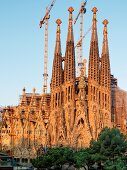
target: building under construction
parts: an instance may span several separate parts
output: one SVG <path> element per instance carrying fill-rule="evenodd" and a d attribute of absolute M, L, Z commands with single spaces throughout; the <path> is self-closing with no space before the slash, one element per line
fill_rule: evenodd
<path fill-rule="evenodd" d="M 67 146 L 75 148 L 80 148 L 87 147 L 92 139 L 96 140 L 101 130 L 106 127 L 118 127 L 126 135 L 127 93 L 119 88 L 117 85 L 117 81 L 111 73 L 110 66 L 110 61 L 108 43 L 108 29 L 107 31 L 108 20 L 103 21 L 104 28 L 103 31 L 103 42 L 101 55 L 99 55 L 97 28 L 97 9 L 95 6 L 92 10 L 93 14 L 92 25 L 92 31 L 90 45 L 88 72 L 88 77 L 86 74 L 82 65 L 80 68 L 80 75 L 76 77 L 75 54 L 73 26 L 73 9 L 71 6 L 68 10 L 69 14 L 68 27 L 65 55 L 62 58 L 61 47 L 61 37 L 60 33 L 61 27 L 61 20 L 57 18 L 56 25 L 56 38 L 53 64 L 52 69 L 52 74 L 50 88 L 50 94 L 45 90 L 46 84 L 44 84 L 44 89 L 42 94 L 38 94 L 34 88 L 32 93 L 26 93 L 25 87 L 20 98 L 20 102 L 18 106 L 4 108 L 3 111 L 0 138 L 1 148 L 9 152 L 19 161 L 26 162 L 35 157 L 43 150 L 44 152 L 47 147 L 63 146 Z"/>

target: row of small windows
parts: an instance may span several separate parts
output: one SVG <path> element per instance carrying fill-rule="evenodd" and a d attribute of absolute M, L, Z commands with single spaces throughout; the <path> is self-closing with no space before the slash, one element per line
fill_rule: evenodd
<path fill-rule="evenodd" d="M 52 101 L 53 105 L 53 108 L 59 107 L 59 106 L 64 104 L 64 102 L 66 103 L 71 100 L 72 100 L 73 96 L 73 86 L 70 86 L 66 88 L 65 93 L 65 97 L 66 95 L 65 102 L 64 99 L 64 94 L 63 90 L 62 93 L 59 92 L 54 95 L 53 96 L 53 103 Z"/>
<path fill-rule="evenodd" d="M 10 133 L 10 130 L 0 130 L 0 133 Z"/>
<path fill-rule="evenodd" d="M 29 161 L 27 158 L 14 158 L 15 161 L 20 162 L 21 161 L 23 163 L 28 163 Z M 32 163 L 32 159 L 30 159 L 30 163 L 31 161 Z"/>
<path fill-rule="evenodd" d="M 53 108 L 59 106 L 62 100 L 62 97 L 60 91 L 58 94 L 57 92 L 54 96 L 53 94 Z"/>
<path fill-rule="evenodd" d="M 110 99 L 109 95 L 105 94 L 106 93 L 101 93 L 95 86 L 91 86 L 91 101 L 98 102 L 99 102 L 100 105 L 101 103 L 102 108 L 106 108 L 108 110 L 110 107 Z"/>
<path fill-rule="evenodd" d="M 23 116 L 25 114 L 25 110 L 22 110 L 21 113 Z M 33 110 L 31 110 L 30 113 L 33 114 L 36 112 Z"/>
<path fill-rule="evenodd" d="M 73 86 L 68 86 L 70 87 L 66 88 L 66 95 L 65 93 L 66 97 L 65 103 L 66 103 L 72 99 L 73 97 L 72 92 Z"/>
<path fill-rule="evenodd" d="M 35 133 L 36 134 L 42 135 L 43 131 L 42 130 L 38 131 L 34 131 L 36 132 L 29 130 L 31 131 L 24 132 L 25 135 L 26 133 L 29 134 Z M 7 134 L 12 132 L 9 130 L 0 130 L 0 133 L 6 133 Z M 16 131 L 17 136 L 19 134 L 21 134 L 21 131 Z"/>
<path fill-rule="evenodd" d="M 98 101 L 98 89 L 97 89 L 93 86 L 91 86 L 91 100 L 95 102 L 96 101 Z"/>

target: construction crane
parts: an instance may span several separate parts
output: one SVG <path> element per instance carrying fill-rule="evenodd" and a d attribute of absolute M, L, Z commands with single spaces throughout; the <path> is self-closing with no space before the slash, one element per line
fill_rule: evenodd
<path fill-rule="evenodd" d="M 84 59 L 82 59 L 82 63 L 80 60 L 81 53 L 80 52 L 81 48 L 80 50 L 81 44 L 83 41 L 83 40 L 86 36 L 92 29 L 92 25 L 87 31 L 88 32 L 84 33 L 83 37 L 81 37 L 78 41 L 75 46 L 76 49 L 77 47 L 77 58 L 78 62 L 77 75 L 81 74 L 78 72 L 80 72 L 79 63 L 83 64 L 81 65 L 84 66 L 80 69 L 84 69 L 84 76 L 86 76 L 86 65 L 87 61 L 84 57 Z"/>
<path fill-rule="evenodd" d="M 83 19 L 84 15 L 86 12 L 86 8 L 85 8 L 87 1 L 87 0 L 82 3 L 78 14 L 74 21 L 74 23 L 75 25 L 80 15 L 80 40 L 77 44 L 76 46 L 78 51 L 78 57 L 77 55 L 78 61 L 78 72 L 80 75 L 80 70 L 83 69 L 84 65 L 83 60 Z"/>
<path fill-rule="evenodd" d="M 47 92 L 47 88 L 48 74 L 48 21 L 50 17 L 50 15 L 49 15 L 51 10 L 54 5 L 56 1 L 57 0 L 52 0 L 51 4 L 46 7 L 46 12 L 43 18 L 41 19 L 40 24 L 40 29 L 44 23 L 45 24 L 45 28 L 44 43 L 44 66 L 43 81 L 43 93 L 46 94 Z"/>
<path fill-rule="evenodd" d="M 92 30 L 92 26 L 90 27 L 88 27 L 90 28 L 86 31 L 81 39 L 79 39 L 75 46 L 75 48 L 79 46 L 80 46 L 81 42 L 82 40 L 83 42 L 83 40 L 90 31 Z"/>

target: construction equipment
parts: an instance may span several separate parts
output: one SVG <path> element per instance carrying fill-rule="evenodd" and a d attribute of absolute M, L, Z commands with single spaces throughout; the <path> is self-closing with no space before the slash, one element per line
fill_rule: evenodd
<path fill-rule="evenodd" d="M 83 17 L 86 12 L 86 8 L 85 8 L 87 1 L 88 0 L 84 1 L 81 5 L 79 12 L 75 20 L 74 19 L 74 23 L 75 25 L 80 15 L 80 40 L 77 44 L 76 46 L 78 51 L 78 57 L 77 55 L 78 61 L 78 72 L 80 75 L 80 70 L 83 69 L 84 66 L 83 61 L 83 40 L 82 42 L 83 38 Z"/>
<path fill-rule="evenodd" d="M 86 36 L 92 29 L 92 25 L 87 31 L 88 32 L 85 32 L 82 38 L 78 40 L 77 45 L 76 43 L 75 47 L 76 49 L 79 45 L 80 46 L 82 40 L 83 42 L 83 40 Z"/>
<path fill-rule="evenodd" d="M 54 5 L 56 1 L 57 0 L 52 0 L 51 4 L 47 6 L 49 7 L 46 8 L 46 11 L 45 16 L 41 19 L 40 24 L 40 29 L 44 23 L 45 25 L 45 29 L 44 44 L 44 68 L 43 79 L 44 77 L 43 82 L 43 92 L 44 94 L 47 93 L 47 88 L 48 74 L 48 21 L 50 17 L 50 15 L 49 15 L 51 10 Z"/>

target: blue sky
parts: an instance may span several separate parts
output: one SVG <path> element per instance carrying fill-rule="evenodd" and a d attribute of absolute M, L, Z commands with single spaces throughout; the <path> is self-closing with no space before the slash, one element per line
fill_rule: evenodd
<path fill-rule="evenodd" d="M 39 20 L 43 17 L 45 12 L 45 7 L 52 1 L 48 0 L 1 0 L 0 3 L 0 79 L 1 77 L 0 86 L 0 105 L 14 105 L 18 104 L 19 96 L 22 92 L 22 88 L 25 87 L 27 92 L 31 92 L 33 87 L 37 88 L 37 92 L 41 93 L 42 91 L 43 58 L 44 42 L 44 26 L 41 30 L 39 27 Z M 102 49 L 103 27 L 102 22 L 105 18 L 109 20 L 108 30 L 109 44 L 111 67 L 111 71 L 115 76 L 118 80 L 118 84 L 122 89 L 127 90 L 127 30 L 127 11 L 126 13 L 127 1 L 125 0 L 88 0 L 87 7 L 87 12 L 84 19 L 84 32 L 86 32 L 91 25 L 92 21 L 92 14 L 91 10 L 95 5 L 98 9 L 97 17 L 98 23 L 98 31 L 99 43 L 100 55 Z M 63 57 L 64 56 L 65 50 L 67 32 L 68 22 L 68 13 L 67 8 L 72 5 L 75 10 L 73 14 L 74 18 L 77 14 L 80 6 L 81 0 L 56 0 L 55 6 L 53 8 L 51 12 L 49 24 L 49 61 L 48 65 L 49 73 L 51 76 L 52 64 L 54 51 L 56 30 L 56 26 L 55 22 L 58 17 L 62 20 L 61 30 L 62 50 Z M 89 33 L 84 40 L 84 56 L 88 59 L 89 53 L 89 49 L 91 33 Z M 75 27 L 74 25 L 75 42 L 77 42 L 79 35 L 79 21 Z M 50 76 L 49 77 L 49 83 L 50 81 Z"/>

